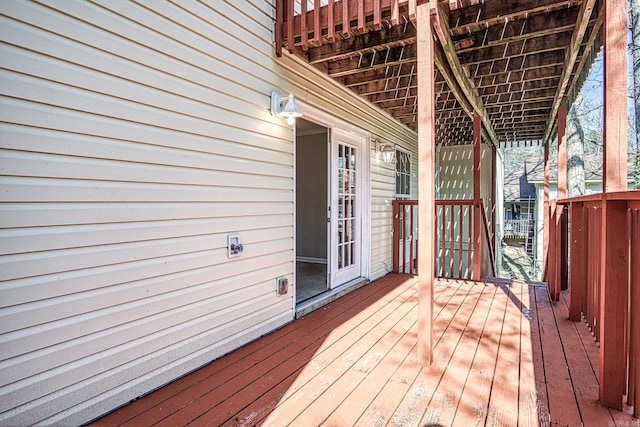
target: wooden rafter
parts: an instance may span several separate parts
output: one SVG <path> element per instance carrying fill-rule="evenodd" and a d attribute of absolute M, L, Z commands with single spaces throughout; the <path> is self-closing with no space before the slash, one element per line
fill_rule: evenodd
<path fill-rule="evenodd" d="M 456 49 L 459 54 L 474 50 L 503 45 L 509 43 L 530 39 L 536 37 L 545 37 L 564 32 L 571 32 L 575 26 L 577 11 L 575 8 L 568 11 L 563 9 L 561 14 L 557 11 L 550 17 L 546 14 L 542 14 L 530 16 L 524 19 L 516 20 L 507 20 L 501 25 L 489 26 L 472 33 L 464 33 L 453 40 L 458 41 L 462 39 L 470 40 L 474 43 L 464 48 Z M 550 18 L 554 21 L 554 26 L 549 28 L 549 22 Z"/>
<path fill-rule="evenodd" d="M 498 141 L 481 99 L 478 95 L 476 90 L 463 70 L 457 55 L 453 49 L 453 44 L 450 37 L 448 22 L 448 18 L 445 16 L 441 6 L 436 3 L 436 7 L 431 7 L 431 17 L 434 29 L 439 39 L 444 52 L 444 55 L 458 84 L 462 92 L 473 108 L 474 113 L 480 117 L 484 128 L 488 137 L 488 142 L 494 145 L 498 145 Z"/>
<path fill-rule="evenodd" d="M 512 2 L 512 7 L 505 14 L 505 2 L 501 1 L 488 1 L 476 4 L 468 7 L 452 10 L 450 16 L 450 20 L 453 24 L 450 30 L 452 35 L 458 35 L 479 30 L 479 29 L 501 24 L 506 20 L 513 21 L 542 12 L 570 7 L 581 3 L 581 0 L 569 0 L 565 1 L 549 0 L 524 0 L 522 1 Z"/>
<path fill-rule="evenodd" d="M 552 117 L 559 85 L 565 85 L 564 98 L 571 97 L 583 80 L 582 73 L 588 69 L 601 42 L 597 32 L 602 24 L 602 14 L 589 13 L 583 4 L 587 0 L 520 0 L 511 2 L 502 0 L 460 0 L 456 1 L 432 0 L 349 0 L 307 1 L 304 16 L 292 12 L 303 10 L 300 0 L 276 0 L 276 54 L 289 51 L 393 116 L 413 130 L 417 130 L 416 112 L 418 85 L 415 77 L 417 33 L 415 27 L 415 9 L 425 4 L 435 11 L 432 28 L 438 39 L 434 46 L 436 105 L 438 126 L 455 126 L 455 132 L 447 132 L 438 128 L 438 142 L 457 144 L 456 135 L 467 144 L 469 132 L 462 130 L 465 126 L 471 129 L 470 117 L 477 113 L 482 119 L 483 138 L 490 142 L 541 141 Z M 567 55 L 572 50 L 576 56 L 573 67 L 567 65 Z M 588 0 L 599 6 L 604 0 Z M 573 36 L 583 33 L 582 40 Z"/>

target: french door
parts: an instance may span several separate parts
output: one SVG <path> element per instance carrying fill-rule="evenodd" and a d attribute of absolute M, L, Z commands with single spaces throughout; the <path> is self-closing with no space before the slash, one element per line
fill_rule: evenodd
<path fill-rule="evenodd" d="M 331 287 L 335 288 L 362 275 L 361 261 L 362 239 L 362 184 L 363 176 L 361 172 L 362 166 L 362 139 L 337 131 L 333 131 L 331 141 L 331 203 L 329 208 L 331 229 L 330 249 L 331 259 Z"/>

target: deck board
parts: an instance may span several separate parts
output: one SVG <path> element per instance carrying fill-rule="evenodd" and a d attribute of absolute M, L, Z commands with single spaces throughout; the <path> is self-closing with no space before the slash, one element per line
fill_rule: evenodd
<path fill-rule="evenodd" d="M 392 274 L 355 291 L 308 315 L 96 421 L 95 426 L 195 425 L 336 426 L 466 426 L 609 425 L 640 426 L 640 422 L 627 414 L 602 408 L 597 402 L 597 345 L 592 341 L 584 323 L 567 321 L 566 295 L 557 303 L 549 302 L 547 287 L 518 281 L 497 281 L 493 283 L 476 283 L 468 281 L 440 281 L 435 288 L 434 317 L 434 363 L 425 367 L 417 363 L 417 280 L 414 276 Z"/>
<path fill-rule="evenodd" d="M 545 374 L 549 407 L 552 425 L 575 426 L 580 426 L 580 416 L 571 381 L 556 322 L 551 304 L 546 304 L 546 289 L 536 289 L 536 295 L 540 335 L 542 342 Z"/>
<path fill-rule="evenodd" d="M 522 303 L 520 322 L 520 342 L 521 348 L 520 352 L 519 391 L 518 427 L 532 427 L 541 424 L 539 420 L 539 406 L 540 398 L 536 389 L 534 356 L 533 355 L 533 342 L 537 337 L 532 334 L 533 322 L 532 309 L 531 289 L 521 285 L 520 299 Z"/>
<path fill-rule="evenodd" d="M 498 334 L 499 330 L 493 326 L 502 322 L 507 302 L 499 297 L 497 286 L 488 285 L 484 287 L 491 292 L 486 295 L 490 302 L 487 314 L 487 318 L 483 325 L 477 325 L 481 328 L 479 344 L 476 348 L 472 364 L 461 397 L 461 402 L 452 424 L 463 425 L 484 425 L 487 415 L 491 385 L 493 380 L 496 364 L 496 356 L 499 348 L 495 344 L 499 338 Z"/>
<path fill-rule="evenodd" d="M 498 285 L 500 299 L 506 300 L 507 307 L 505 311 L 499 343 L 498 353 L 496 361 L 496 369 L 493 379 L 493 385 L 491 389 L 489 409 L 487 415 L 486 426 L 510 426 L 517 425 L 519 400 L 514 398 L 518 395 L 519 389 L 520 354 L 522 306 L 520 299 L 520 286 L 514 286 L 519 295 L 517 297 L 508 285 Z"/>

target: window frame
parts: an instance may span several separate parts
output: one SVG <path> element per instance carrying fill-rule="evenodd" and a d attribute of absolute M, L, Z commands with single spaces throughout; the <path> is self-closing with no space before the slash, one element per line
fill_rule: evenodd
<path fill-rule="evenodd" d="M 398 199 L 411 199 L 411 182 L 412 160 L 412 154 L 410 151 L 403 149 L 399 147 L 395 147 L 395 164 L 394 168 L 395 176 L 394 184 L 395 198 Z M 399 183 L 399 179 L 402 177 L 406 177 L 406 187 L 407 193 L 399 193 L 398 191 L 399 187 L 402 187 L 402 182 Z M 406 170 L 404 171 L 399 170 L 398 167 L 402 164 L 401 157 L 407 158 L 406 166 Z"/>

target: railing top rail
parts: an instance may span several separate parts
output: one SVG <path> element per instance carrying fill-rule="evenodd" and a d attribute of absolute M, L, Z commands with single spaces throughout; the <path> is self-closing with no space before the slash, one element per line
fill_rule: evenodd
<path fill-rule="evenodd" d="M 640 190 L 631 190 L 627 191 L 616 192 L 602 193 L 598 193 L 585 196 L 561 199 L 556 202 L 562 204 L 580 203 L 591 202 L 600 202 L 605 199 L 608 200 L 640 200 Z"/>
<path fill-rule="evenodd" d="M 418 200 L 410 199 L 397 199 L 392 201 L 393 205 L 418 205 Z"/>
<path fill-rule="evenodd" d="M 629 190 L 631 191 L 616 192 L 606 193 L 606 200 L 640 200 L 640 190 Z"/>
<path fill-rule="evenodd" d="M 460 206 L 471 206 L 474 204 L 474 200 L 468 199 L 455 199 L 447 200 L 443 199 L 439 199 L 434 201 L 437 206 L 447 205 Z M 395 205 L 418 205 L 418 200 L 412 199 L 396 199 L 391 202 Z"/>
<path fill-rule="evenodd" d="M 451 199 L 451 200 L 440 199 L 435 201 L 436 206 L 441 205 L 463 206 L 471 206 L 474 204 L 474 200 L 460 199 L 455 200 Z"/>

